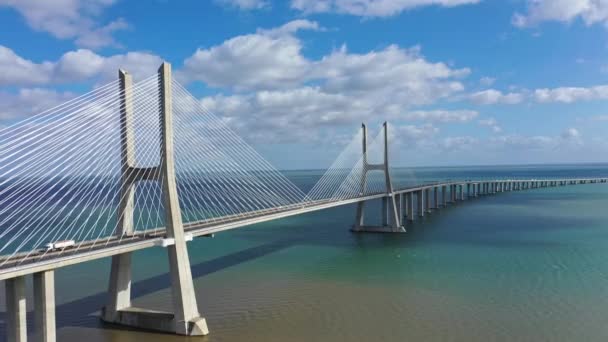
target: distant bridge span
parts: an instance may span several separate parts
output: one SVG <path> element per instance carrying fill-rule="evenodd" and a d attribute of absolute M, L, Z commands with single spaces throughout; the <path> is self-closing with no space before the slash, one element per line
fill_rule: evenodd
<path fill-rule="evenodd" d="M 184 335 L 204 335 L 208 333 L 207 323 L 198 311 L 186 241 L 240 227 L 345 205 L 357 204 L 353 232 L 406 233 L 407 222 L 456 202 L 501 192 L 589 183 L 606 183 L 608 178 L 454 180 L 398 188 L 393 187 L 389 162 L 388 127 L 386 123 L 377 138 L 368 144 L 366 125 L 313 188 L 305 194 L 215 118 L 172 79 L 170 65 L 163 63 L 157 76 L 134 85 L 129 74 L 121 71 L 117 90 L 107 85 L 89 95 L 86 105 L 79 99 L 62 106 L 47 120 L 48 113 L 35 119 L 45 120 L 0 132 L 0 184 L 0 254 L 0 279 L 6 282 L 7 319 L 5 323 L 8 341 L 27 341 L 25 277 L 32 274 L 34 279 L 34 309 L 36 336 L 39 341 L 55 342 L 54 270 L 61 267 L 112 256 L 108 303 L 101 312 L 105 322 Z M 174 312 L 161 312 L 131 307 L 131 252 L 157 246 L 164 246 L 168 251 Z M 369 226 L 365 220 L 365 202 L 381 200 L 381 223 Z M 42 248 L 59 237 L 69 238 L 75 245 L 62 249 Z M 382 153 L 381 161 L 369 162 Z M 108 170 L 117 172 L 113 178 L 108 176 Z M 115 122 L 100 122 L 94 120 L 110 120 L 115 117 Z"/>

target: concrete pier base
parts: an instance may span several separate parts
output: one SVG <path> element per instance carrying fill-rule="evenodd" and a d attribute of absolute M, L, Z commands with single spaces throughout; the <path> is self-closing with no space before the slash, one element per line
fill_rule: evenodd
<path fill-rule="evenodd" d="M 173 333 L 177 332 L 182 335 L 197 336 L 206 335 L 209 333 L 205 319 L 200 317 L 194 319 L 187 322 L 182 322 L 176 321 L 174 313 L 130 307 L 123 310 L 119 310 L 115 314 L 114 320 L 109 322 L 104 319 L 107 323 L 123 325 L 143 329 L 169 333 Z M 102 312 L 102 317 L 106 317 L 105 312 Z"/>

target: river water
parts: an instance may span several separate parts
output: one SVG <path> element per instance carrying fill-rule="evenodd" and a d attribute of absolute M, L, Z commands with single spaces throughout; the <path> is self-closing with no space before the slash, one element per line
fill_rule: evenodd
<path fill-rule="evenodd" d="M 188 244 L 200 312 L 206 317 L 211 332 L 210 336 L 190 338 L 128 330 L 99 323 L 98 310 L 104 305 L 109 269 L 109 258 L 57 270 L 56 276 L 58 341 L 250 341 L 607 341 L 608 334 L 608 184 L 588 184 L 498 194 L 458 203 L 407 225 L 407 234 L 355 234 L 348 231 L 354 221 L 354 206 L 339 207 L 217 234 L 214 238 L 199 238 Z M 596 177 L 608 177 L 608 165 L 556 165 L 397 169 L 393 172 L 396 186 L 446 179 Z M 169 309 L 171 301 L 166 251 L 160 247 L 134 253 L 134 304 L 148 308 Z M 304 188 L 311 186 L 321 176 L 321 171 L 290 171 L 286 174 Z M 378 218 L 378 204 L 368 207 L 370 221 Z"/>

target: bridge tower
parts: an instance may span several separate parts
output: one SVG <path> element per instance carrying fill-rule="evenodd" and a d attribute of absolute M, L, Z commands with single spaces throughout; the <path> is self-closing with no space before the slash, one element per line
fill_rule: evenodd
<path fill-rule="evenodd" d="M 368 162 L 367 145 L 367 129 L 365 124 L 362 124 L 362 169 L 360 187 L 360 193 L 365 194 L 367 186 L 368 172 L 378 170 L 384 172 L 386 195 L 381 199 L 382 207 L 381 211 L 382 223 L 380 226 L 366 226 L 364 222 L 365 214 L 365 202 L 357 202 L 356 221 L 352 231 L 357 232 L 383 232 L 398 233 L 405 232 L 404 228 L 401 224 L 401 218 L 399 212 L 399 205 L 393 190 L 389 167 L 388 138 L 388 123 L 384 122 L 383 126 L 384 150 L 383 163 L 377 164 L 372 164 Z"/>
<path fill-rule="evenodd" d="M 167 247 L 168 252 L 173 302 L 173 313 L 161 312 L 131 307 L 131 253 L 124 253 L 112 257 L 109 287 L 109 301 L 102 311 L 102 321 L 145 329 L 156 330 L 184 335 L 205 335 L 209 333 L 205 319 L 200 316 L 197 305 L 178 197 L 174 163 L 171 65 L 164 62 L 159 69 L 159 98 L 161 137 L 160 165 L 152 168 L 137 168 L 135 160 L 135 144 L 133 126 L 133 100 L 132 77 L 124 71 L 119 71 L 121 90 L 121 142 L 122 170 L 121 199 L 119 205 L 119 236 L 132 234 L 134 230 L 133 217 L 135 202 L 135 186 L 138 181 L 155 180 L 163 184 L 161 197 L 165 208 L 166 237 L 173 240 L 173 244 Z"/>

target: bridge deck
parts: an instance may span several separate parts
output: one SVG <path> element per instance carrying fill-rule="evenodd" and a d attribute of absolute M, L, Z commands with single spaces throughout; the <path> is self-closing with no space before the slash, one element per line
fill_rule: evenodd
<path fill-rule="evenodd" d="M 129 236 L 118 236 L 92 241 L 82 241 L 75 247 L 64 250 L 53 251 L 37 250 L 9 256 L 0 256 L 0 280 L 6 279 L 106 257 L 160 245 L 165 236 L 164 226 L 150 230 L 141 231 Z M 184 224 L 184 231 L 195 236 L 202 236 L 254 224 L 325 209 L 385 197 L 387 193 L 377 193 L 354 198 L 335 200 L 318 200 L 290 206 L 261 210 L 239 215 L 227 216 L 215 219 L 188 223 Z M 578 178 L 576 179 L 541 179 L 513 180 L 477 180 L 453 181 L 430 183 L 396 190 L 393 194 L 401 194 L 445 186 L 490 183 L 545 182 L 573 182 L 577 184 L 591 182 L 607 182 L 608 178 Z"/>

